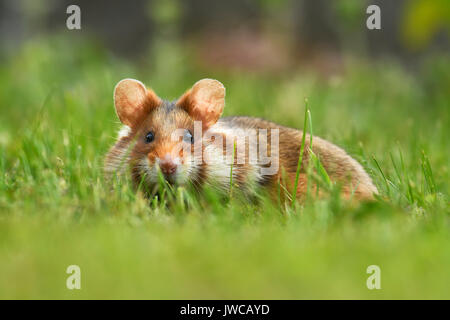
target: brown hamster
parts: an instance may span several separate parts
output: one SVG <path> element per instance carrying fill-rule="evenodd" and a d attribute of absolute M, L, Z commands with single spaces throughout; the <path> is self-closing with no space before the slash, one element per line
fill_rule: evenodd
<path fill-rule="evenodd" d="M 171 185 L 193 185 L 199 192 L 206 185 L 227 192 L 231 184 L 244 194 L 264 189 L 274 196 L 281 189 L 293 192 L 302 137 L 302 131 L 285 127 L 263 119 L 248 117 L 228 117 L 220 118 L 225 104 L 225 88 L 219 81 L 210 79 L 200 80 L 189 90 L 176 101 L 163 100 L 137 80 L 125 79 L 117 84 L 114 91 L 115 109 L 120 120 L 124 126 L 120 132 L 118 140 L 106 156 L 105 171 L 109 176 L 129 172 L 136 187 L 144 185 L 150 195 L 157 190 L 160 175 Z M 340 184 L 343 196 L 348 198 L 353 196 L 358 199 L 371 199 L 377 190 L 370 178 L 359 163 L 348 155 L 344 150 L 318 137 L 313 137 L 312 151 L 317 155 L 332 181 Z M 309 136 L 307 136 L 297 190 L 297 198 L 302 199 L 306 192 L 308 183 L 313 191 L 317 189 L 314 179 L 308 182 L 306 172 L 310 158 Z"/>

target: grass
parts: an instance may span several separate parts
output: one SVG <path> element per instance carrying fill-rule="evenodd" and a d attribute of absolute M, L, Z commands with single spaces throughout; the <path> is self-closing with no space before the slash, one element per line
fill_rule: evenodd
<path fill-rule="evenodd" d="M 325 80 L 310 70 L 299 70 L 276 75 L 206 70 L 196 65 L 176 47 L 160 51 L 136 65 L 110 57 L 100 48 L 84 43 L 68 43 L 54 38 L 39 42 L 30 42 L 0 64 L 0 298 L 239 298 L 295 299 L 304 298 L 450 298 L 447 275 L 450 268 L 449 149 L 448 138 L 450 134 L 449 103 L 450 65 L 448 57 L 433 57 L 418 70 L 408 71 L 394 62 L 380 61 L 372 65 L 352 57 L 347 60 L 345 74 Z M 210 77 L 220 79 L 227 88 L 226 115 L 257 115 L 301 130 L 306 113 L 304 100 L 307 96 L 315 134 L 342 146 L 367 169 L 380 191 L 377 201 L 356 206 L 341 199 L 331 187 L 327 199 L 286 206 L 274 203 L 263 197 L 259 205 L 238 201 L 236 188 L 230 201 L 223 201 L 213 192 L 208 192 L 198 201 L 182 190 L 177 190 L 175 199 L 168 193 L 164 201 L 148 203 L 133 191 L 127 181 L 118 182 L 114 190 L 110 190 L 102 175 L 103 156 L 114 141 L 119 126 L 112 104 L 112 89 L 119 80 L 128 77 L 139 78 L 164 98 L 177 98 L 199 78 Z M 82 290 L 66 289 L 66 268 L 72 264 L 80 265 L 82 275 Z M 381 290 L 367 290 L 368 265 L 378 265 L 381 269 Z"/>

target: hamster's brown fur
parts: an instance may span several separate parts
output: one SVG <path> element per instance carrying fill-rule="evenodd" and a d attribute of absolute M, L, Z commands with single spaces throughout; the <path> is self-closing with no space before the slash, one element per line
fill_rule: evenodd
<path fill-rule="evenodd" d="M 276 198 L 280 189 L 289 192 L 294 188 L 297 167 L 303 133 L 298 130 L 282 126 L 260 118 L 244 117 L 229 117 L 219 118 L 222 113 L 224 105 L 225 89 L 221 83 L 215 80 L 205 79 L 198 82 L 177 101 L 171 102 L 159 99 L 155 93 L 136 80 L 124 79 L 115 87 L 115 103 L 117 114 L 125 127 L 116 143 L 107 154 L 105 162 L 105 170 L 108 175 L 130 172 L 135 186 L 145 184 L 150 193 L 154 192 L 158 182 L 158 173 L 162 170 L 167 181 L 175 185 L 192 184 L 200 193 L 203 186 L 207 185 L 226 192 L 230 186 L 230 182 L 245 194 L 265 189 Z M 299 200 L 306 194 L 308 183 L 312 194 L 316 194 L 317 183 L 313 180 L 309 182 L 306 171 L 310 164 L 310 149 L 319 158 L 331 181 L 340 184 L 343 196 L 347 198 L 372 199 L 377 190 L 370 178 L 361 165 L 343 150 L 329 142 L 314 136 L 311 149 L 310 138 L 307 134 L 296 195 Z M 233 157 L 226 162 L 226 157 L 230 151 L 229 146 L 252 129 L 267 129 L 267 140 L 257 139 L 258 149 L 264 147 L 271 159 L 269 163 L 261 158 L 259 153 L 254 162 L 249 158 L 251 146 L 250 140 L 245 140 L 245 146 L 238 150 L 234 146 Z M 195 121 L 201 121 L 202 136 L 192 137 Z M 278 164 L 275 171 L 265 175 L 261 169 L 272 165 L 275 160 Z M 273 132 L 278 132 L 279 148 L 271 149 Z M 172 134 L 178 129 L 186 132 L 181 141 L 173 138 Z M 151 131 L 153 140 L 149 142 L 148 135 Z M 225 143 L 218 144 L 219 139 Z M 319 187 L 319 195 L 323 194 Z"/>

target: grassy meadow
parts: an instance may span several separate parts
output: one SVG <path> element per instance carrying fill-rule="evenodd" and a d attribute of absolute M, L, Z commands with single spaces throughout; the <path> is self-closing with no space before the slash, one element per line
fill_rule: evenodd
<path fill-rule="evenodd" d="M 110 56 L 100 48 L 86 43 L 70 43 L 54 38 L 39 42 L 30 42 L 0 62 L 0 298 L 82 299 L 87 298 L 204 299 L 311 299 L 450 298 L 450 161 L 450 61 L 447 56 L 432 57 L 416 68 L 408 70 L 394 61 L 380 60 L 371 64 L 363 59 L 346 58 L 344 72 L 338 76 L 324 77 L 307 68 L 273 74 L 220 70 L 207 70 L 195 64 L 188 52 L 168 44 L 158 46 L 153 55 L 134 64 Z M 116 82 L 127 77 L 138 78 L 164 98 L 177 98 L 197 80 L 207 77 L 219 79 L 227 89 L 225 115 L 259 116 L 299 129 L 303 127 L 305 111 L 304 98 L 308 98 L 314 135 L 325 138 L 342 147 L 368 170 L 381 194 L 375 202 L 356 205 L 346 202 L 331 191 L 329 198 L 293 205 L 279 205 L 264 198 L 257 205 L 236 200 L 222 201 L 210 192 L 197 202 L 184 193 L 167 203 L 148 203 L 143 197 L 134 193 L 126 180 L 111 191 L 102 174 L 103 157 L 114 141 L 120 125 L 114 111 L 112 93 Z M 67 290 L 66 285 L 66 268 L 73 264 L 81 266 L 82 290 Z M 381 269 L 381 290 L 369 290 L 366 286 L 368 265 L 378 265 Z"/>

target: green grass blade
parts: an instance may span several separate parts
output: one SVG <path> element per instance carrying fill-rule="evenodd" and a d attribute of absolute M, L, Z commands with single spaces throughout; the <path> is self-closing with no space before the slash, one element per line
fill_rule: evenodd
<path fill-rule="evenodd" d="M 230 166 L 230 185 L 229 196 L 230 200 L 232 198 L 233 184 L 233 169 L 235 161 L 236 153 L 236 141 L 235 139 L 233 145 L 232 162 Z"/>
<path fill-rule="evenodd" d="M 434 194 L 436 191 L 435 181 L 429 160 L 424 151 L 422 151 L 422 172 L 428 187 L 431 194 Z"/>
<path fill-rule="evenodd" d="M 372 160 L 373 160 L 377 168 L 381 174 L 385 183 L 388 195 L 389 197 L 390 193 L 390 189 L 389 182 L 380 166 L 378 162 L 374 156 L 372 156 Z"/>
<path fill-rule="evenodd" d="M 304 150 L 305 146 L 306 134 L 307 121 L 309 112 L 308 107 L 308 101 L 309 100 L 305 99 L 305 108 L 304 123 L 303 130 L 302 139 L 299 156 L 298 160 L 296 173 L 293 192 L 292 195 L 292 200 L 291 204 L 294 205 L 295 200 L 296 202 L 296 197 L 298 185 L 299 177 L 302 163 Z"/>

